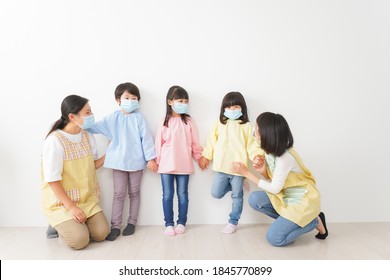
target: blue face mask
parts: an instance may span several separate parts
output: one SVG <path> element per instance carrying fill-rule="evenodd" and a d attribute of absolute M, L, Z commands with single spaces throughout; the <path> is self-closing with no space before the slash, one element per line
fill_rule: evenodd
<path fill-rule="evenodd" d="M 94 115 L 89 115 L 91 116 L 85 116 L 81 117 L 83 118 L 83 124 L 79 126 L 83 129 L 87 129 L 93 127 L 95 123 L 95 120 Z"/>
<path fill-rule="evenodd" d="M 128 113 L 130 113 L 136 110 L 140 107 L 138 100 L 121 99 L 121 103 L 120 105 L 121 109 Z"/>
<path fill-rule="evenodd" d="M 189 110 L 189 108 L 188 104 L 176 102 L 174 102 L 173 106 L 173 110 L 178 114 L 187 114 Z"/>
<path fill-rule="evenodd" d="M 235 120 L 239 118 L 243 115 L 241 111 L 242 110 L 233 110 L 225 109 L 224 114 L 224 116 L 232 120 Z"/>

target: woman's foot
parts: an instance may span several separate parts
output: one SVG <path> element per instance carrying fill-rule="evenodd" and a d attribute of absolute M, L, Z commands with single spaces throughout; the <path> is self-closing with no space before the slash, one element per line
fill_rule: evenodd
<path fill-rule="evenodd" d="M 176 234 L 173 226 L 167 226 L 165 229 L 164 233 L 168 236 L 174 236 Z"/>
<path fill-rule="evenodd" d="M 120 229 L 116 228 L 112 228 L 111 231 L 106 238 L 106 240 L 110 241 L 114 241 L 120 234 Z"/>
<path fill-rule="evenodd" d="M 46 231 L 46 235 L 48 239 L 52 239 L 60 237 L 59 236 L 57 230 L 50 225 L 48 225 L 48 227 Z"/>
<path fill-rule="evenodd" d="M 316 238 L 324 240 L 328 235 L 328 229 L 327 231 L 325 216 L 323 212 L 320 212 L 319 216 L 317 217 L 318 221 L 318 224 L 316 229 L 320 232 L 315 236 Z"/>
<path fill-rule="evenodd" d="M 175 233 L 179 235 L 180 234 L 184 234 L 186 229 L 185 230 L 185 226 L 181 224 L 178 224 L 175 229 L 175 231 L 174 229 Z"/>
<path fill-rule="evenodd" d="M 230 234 L 234 233 L 237 229 L 237 225 L 235 225 L 228 223 L 230 224 L 228 224 L 220 231 L 221 233 Z"/>

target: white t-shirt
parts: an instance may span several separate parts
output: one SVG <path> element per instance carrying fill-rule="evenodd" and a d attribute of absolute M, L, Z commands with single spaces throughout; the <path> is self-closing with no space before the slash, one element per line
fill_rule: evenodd
<path fill-rule="evenodd" d="M 275 194 L 279 193 L 283 188 L 289 172 L 303 173 L 303 171 L 294 157 L 287 151 L 281 156 L 275 158 L 275 167 L 272 180 L 265 180 L 261 179 L 258 184 L 258 187 L 268 192 Z"/>
<path fill-rule="evenodd" d="M 54 135 L 52 134 L 47 137 L 43 143 L 42 154 L 42 162 L 44 174 L 43 173 L 44 182 L 51 182 L 58 181 L 62 180 L 62 176 L 64 155 L 64 149 L 59 139 Z M 70 134 L 65 132 L 61 130 L 56 131 L 60 133 L 65 136 L 68 140 L 72 142 L 77 143 L 81 142 L 82 136 L 82 132 L 75 134 Z M 94 160 L 98 160 L 98 153 L 96 141 L 92 134 L 88 133 L 92 150 Z"/>

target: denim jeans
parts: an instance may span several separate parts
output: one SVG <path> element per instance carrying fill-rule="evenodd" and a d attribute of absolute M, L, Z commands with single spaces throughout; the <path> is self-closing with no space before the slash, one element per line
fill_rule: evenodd
<path fill-rule="evenodd" d="M 212 187 L 211 193 L 213 197 L 219 199 L 225 196 L 226 193 L 230 191 L 232 192 L 231 196 L 232 200 L 232 209 L 229 215 L 229 223 L 237 225 L 241 215 L 243 208 L 243 185 L 244 177 L 232 175 L 220 172 L 217 172 L 215 175 Z"/>
<path fill-rule="evenodd" d="M 256 191 L 252 192 L 249 198 L 249 203 L 252 208 L 257 211 L 267 215 L 275 220 L 271 225 L 267 233 L 266 237 L 269 243 L 274 246 L 285 246 L 293 242 L 300 236 L 311 231 L 317 227 L 318 222 L 316 218 L 311 222 L 305 226 L 301 227 L 291 221 L 284 218 L 277 213 L 272 205 L 268 196 L 265 191 Z"/>
<path fill-rule="evenodd" d="M 163 210 L 164 214 L 165 226 L 174 226 L 173 215 L 174 217 L 173 204 L 173 197 L 175 193 L 174 181 L 176 178 L 176 185 L 178 200 L 178 217 L 177 224 L 181 224 L 185 226 L 187 221 L 188 203 L 189 202 L 188 195 L 188 189 L 189 175 L 163 174 L 161 174 L 162 187 L 163 193 L 162 198 Z"/>

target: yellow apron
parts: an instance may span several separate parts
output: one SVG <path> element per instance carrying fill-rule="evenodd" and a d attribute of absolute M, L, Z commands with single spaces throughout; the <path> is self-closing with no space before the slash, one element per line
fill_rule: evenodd
<path fill-rule="evenodd" d="M 86 131 L 82 131 L 82 139 L 80 143 L 74 143 L 70 141 L 63 135 L 59 131 L 52 132 L 60 141 L 64 149 L 64 159 L 62 177 L 61 183 L 69 198 L 83 211 L 87 218 L 103 210 L 99 207 L 99 201 L 100 191 L 96 174 L 92 150 L 89 137 Z M 42 199 L 42 207 L 48 219 L 51 226 L 55 226 L 68 220 L 72 219 L 68 211 L 54 193 L 48 183 L 43 181 L 43 169 L 41 164 L 41 173 L 42 183 L 41 189 Z"/>
<path fill-rule="evenodd" d="M 288 151 L 296 160 L 304 173 L 300 173 L 290 172 L 288 175 L 283 188 L 278 194 L 267 193 L 268 196 L 274 208 L 279 215 L 297 224 L 301 227 L 304 227 L 318 216 L 320 212 L 320 194 L 316 187 L 316 182 L 310 171 L 305 167 L 300 157 L 294 149 L 290 148 Z M 267 161 L 267 173 L 272 180 L 273 173 L 272 175 L 273 170 L 269 166 Z"/>

